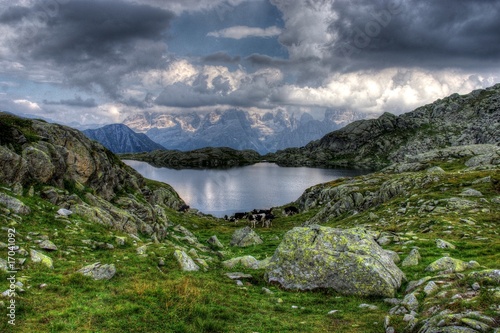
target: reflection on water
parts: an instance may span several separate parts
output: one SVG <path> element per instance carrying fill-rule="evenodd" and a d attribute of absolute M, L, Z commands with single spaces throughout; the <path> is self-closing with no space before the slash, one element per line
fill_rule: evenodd
<path fill-rule="evenodd" d="M 302 194 L 304 190 L 313 185 L 330 181 L 342 177 L 350 177 L 366 173 L 366 171 L 342 169 L 326 169 L 299 167 L 298 168 L 280 167 L 272 163 L 260 163 L 249 166 L 221 170 L 217 169 L 197 170 L 189 169 L 179 170 L 164 168 L 156 168 L 144 162 L 128 160 L 124 162 L 135 169 L 142 175 L 147 178 L 164 182 L 170 184 L 187 204 L 205 213 L 220 217 L 239 211 L 249 211 L 253 209 L 264 209 L 282 205 L 296 200 Z"/>

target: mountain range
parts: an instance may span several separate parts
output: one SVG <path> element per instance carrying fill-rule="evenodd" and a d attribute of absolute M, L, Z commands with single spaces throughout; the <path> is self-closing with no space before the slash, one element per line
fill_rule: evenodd
<path fill-rule="evenodd" d="M 143 133 L 136 133 L 124 124 L 112 124 L 96 129 L 89 129 L 82 131 L 86 136 L 91 139 L 99 142 L 114 153 L 148 152 L 156 150 L 164 150 L 163 146 L 153 141 Z"/>
<path fill-rule="evenodd" d="M 195 112 L 180 114 L 154 113 L 145 112 L 128 117 L 123 123 L 136 132 L 145 133 L 149 138 L 167 148 L 165 149 L 187 151 L 208 147 L 228 147 L 240 150 L 251 149 L 263 154 L 286 148 L 302 146 L 313 140 L 319 139 L 326 134 L 351 122 L 366 117 L 366 115 L 353 111 L 345 110 L 327 110 L 322 120 L 314 119 L 310 114 L 304 113 L 298 118 L 293 114 L 283 110 L 261 114 L 234 109 L 225 111 L 217 110 L 204 114 Z"/>

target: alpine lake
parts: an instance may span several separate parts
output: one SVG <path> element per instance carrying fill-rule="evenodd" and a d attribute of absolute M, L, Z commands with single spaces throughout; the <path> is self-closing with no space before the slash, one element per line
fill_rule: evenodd
<path fill-rule="evenodd" d="M 244 212 L 256 209 L 268 209 L 272 207 L 285 205 L 298 199 L 303 192 L 311 186 L 331 181 L 343 177 L 353 177 L 368 173 L 368 170 L 344 169 L 327 169 L 303 167 L 281 167 L 273 163 L 259 163 L 249 166 L 226 169 L 183 169 L 157 168 L 145 162 L 129 160 L 123 161 L 137 171 L 144 177 L 170 184 L 190 207 L 197 209 L 203 213 L 219 217 L 228 216 L 238 212 Z"/>

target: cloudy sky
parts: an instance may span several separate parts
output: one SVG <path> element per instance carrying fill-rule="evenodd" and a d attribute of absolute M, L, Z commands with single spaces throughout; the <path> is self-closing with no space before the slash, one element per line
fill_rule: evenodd
<path fill-rule="evenodd" d="M 318 115 L 328 108 L 350 109 L 372 114 L 388 111 L 398 114 L 456 92 L 463 93 L 500 83 L 500 0 L 150 0 L 0 0 L 0 110 L 37 115 L 62 122 L 101 123 L 120 122 L 129 115 L 139 112 L 185 112 L 235 108 L 262 112 L 283 108 L 293 112 L 311 112 Z"/>

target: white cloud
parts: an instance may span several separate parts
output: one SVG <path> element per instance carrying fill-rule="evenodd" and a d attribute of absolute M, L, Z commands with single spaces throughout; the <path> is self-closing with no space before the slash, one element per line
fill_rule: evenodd
<path fill-rule="evenodd" d="M 275 26 L 264 28 L 244 26 L 235 26 L 227 28 L 220 30 L 207 33 L 207 36 L 219 38 L 241 39 L 251 37 L 272 37 L 280 35 L 281 29 Z"/>
<path fill-rule="evenodd" d="M 12 101 L 16 104 L 22 106 L 32 111 L 37 111 L 41 110 L 40 106 L 36 103 L 25 99 L 19 99 Z"/>
<path fill-rule="evenodd" d="M 478 76 L 463 72 L 449 70 L 431 71 L 416 68 L 412 69 L 389 68 L 378 71 L 362 71 L 343 74 L 339 73 L 331 76 L 325 85 L 316 88 L 312 87 L 302 87 L 294 85 L 286 85 L 276 89 L 273 98 L 274 102 L 290 105 L 299 105 L 313 107 L 333 107 L 353 109 L 367 113 L 381 113 L 386 111 L 398 114 L 410 111 L 420 106 L 455 93 L 467 93 L 475 89 L 483 88 L 492 84 L 498 77 Z"/>

